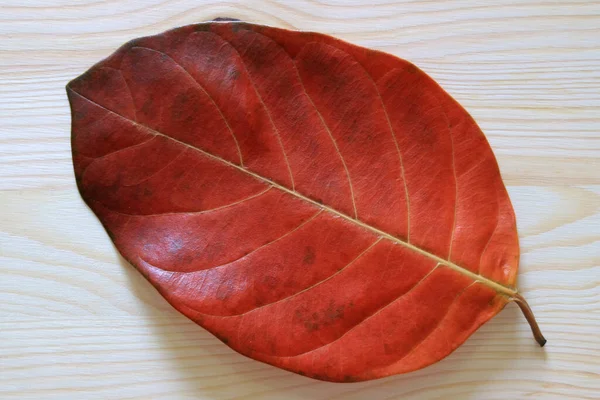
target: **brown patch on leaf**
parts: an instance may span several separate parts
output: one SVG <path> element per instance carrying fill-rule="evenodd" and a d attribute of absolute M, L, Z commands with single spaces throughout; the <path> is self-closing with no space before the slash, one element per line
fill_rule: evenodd
<path fill-rule="evenodd" d="M 303 259 L 303 264 L 308 265 L 313 265 L 315 261 L 316 257 L 315 251 L 313 247 L 309 246 L 305 247 L 305 251 Z"/>
<path fill-rule="evenodd" d="M 327 320 L 332 322 L 336 320 L 340 319 L 344 317 L 344 313 L 345 305 L 341 305 L 336 307 L 335 306 L 332 301 L 329 306 L 325 312 L 325 316 Z"/>

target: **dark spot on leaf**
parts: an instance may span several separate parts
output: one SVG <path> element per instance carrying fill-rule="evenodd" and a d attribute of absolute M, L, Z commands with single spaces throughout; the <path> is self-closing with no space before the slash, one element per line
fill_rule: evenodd
<path fill-rule="evenodd" d="M 187 116 L 185 111 L 187 105 L 190 100 L 190 95 L 186 92 L 178 93 L 173 101 L 171 116 L 175 121 L 179 121 L 183 120 Z"/>
<path fill-rule="evenodd" d="M 344 314 L 345 305 L 341 305 L 337 307 L 336 308 L 332 300 L 325 312 L 325 316 L 328 321 L 331 322 L 335 321 L 339 319 L 343 318 Z"/>
<path fill-rule="evenodd" d="M 316 257 L 315 252 L 313 247 L 309 246 L 308 245 L 305 249 L 303 260 L 303 264 L 308 265 L 313 265 L 315 261 Z"/>
<path fill-rule="evenodd" d="M 144 101 L 144 102 L 140 110 L 143 114 L 147 115 L 150 114 L 152 105 L 152 101 L 151 96 Z"/>
<path fill-rule="evenodd" d="M 347 143 L 352 143 L 358 139 L 360 138 L 361 132 L 359 128 L 359 118 L 360 117 L 356 116 L 352 119 L 347 135 L 345 137 Z"/>
<path fill-rule="evenodd" d="M 319 324 L 309 321 L 305 321 L 304 325 L 306 329 L 310 332 L 311 332 L 315 331 L 319 329 Z"/>
<path fill-rule="evenodd" d="M 73 117 L 74 122 L 75 121 L 79 121 L 85 118 L 86 117 L 86 113 L 80 111 L 76 111 L 72 113 Z"/>
<path fill-rule="evenodd" d="M 425 125 L 421 131 L 421 134 L 417 136 L 421 144 L 430 146 L 434 145 L 437 141 L 437 135 L 435 131 L 430 127 Z"/>
<path fill-rule="evenodd" d="M 385 81 L 385 88 L 391 91 L 396 90 L 396 89 L 398 85 L 398 80 L 396 79 L 389 79 Z"/>
<path fill-rule="evenodd" d="M 186 255 L 186 254 L 180 252 L 178 253 L 177 254 L 177 261 L 183 265 L 189 265 L 193 263 L 195 259 L 193 255 L 189 254 Z"/>
<path fill-rule="evenodd" d="M 93 79 L 98 85 L 102 87 L 106 86 L 109 82 L 110 76 L 110 72 L 106 70 L 102 69 L 99 69 L 92 75 L 88 78 L 91 80 Z"/>

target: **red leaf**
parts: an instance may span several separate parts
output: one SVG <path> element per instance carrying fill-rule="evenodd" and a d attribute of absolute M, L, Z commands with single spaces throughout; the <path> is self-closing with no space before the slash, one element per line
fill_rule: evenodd
<path fill-rule="evenodd" d="M 543 339 L 525 302 L 514 290 L 519 254 L 514 214 L 490 146 L 470 115 L 428 76 L 407 61 L 318 34 L 297 32 L 240 23 L 209 23 L 179 28 L 157 36 L 133 40 L 67 86 L 72 112 L 72 145 L 76 179 L 82 196 L 98 216 L 123 256 L 136 266 L 174 307 L 244 355 L 314 378 L 335 381 L 367 380 L 418 369 L 442 359 L 513 299 L 526 311 L 541 345 Z"/>

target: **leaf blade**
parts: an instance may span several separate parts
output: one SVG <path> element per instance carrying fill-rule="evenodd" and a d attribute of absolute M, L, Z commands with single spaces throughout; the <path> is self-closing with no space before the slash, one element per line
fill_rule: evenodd
<path fill-rule="evenodd" d="M 137 187 L 165 174 L 176 163 L 188 166 L 199 165 L 193 163 L 205 158 L 215 164 L 201 170 L 215 172 L 215 176 L 229 171 L 231 178 L 224 181 L 241 182 L 243 178 L 252 180 L 254 184 L 253 194 L 246 193 L 246 200 L 267 201 L 262 196 L 264 193 L 276 193 L 271 207 L 267 203 L 261 204 L 256 209 L 264 211 L 283 201 L 283 208 L 278 209 L 269 217 L 266 214 L 259 218 L 251 219 L 246 225 L 232 218 L 224 226 L 232 226 L 234 230 L 220 236 L 216 232 L 221 228 L 186 224 L 190 221 L 173 219 L 175 216 L 164 210 L 175 205 L 172 199 L 152 197 L 148 207 L 160 210 L 157 213 L 169 219 L 164 219 L 164 225 L 171 228 L 160 231 L 156 222 L 140 228 L 131 215 L 121 212 L 120 215 L 110 210 L 111 207 L 95 202 L 94 198 L 109 190 L 89 190 L 90 184 L 81 171 L 91 163 L 83 163 L 74 155 L 78 184 L 83 196 L 98 215 L 123 255 L 139 268 L 171 304 L 222 339 L 226 339 L 230 346 L 244 354 L 298 372 L 303 372 L 319 379 L 334 380 L 360 380 L 376 378 L 394 373 L 405 372 L 431 363 L 448 354 L 482 323 L 497 313 L 508 301 L 507 297 L 517 292 L 511 287 L 517 274 L 518 243 L 514 226 L 514 214 L 500 178 L 495 160 L 483 135 L 468 114 L 426 75 L 404 61 L 377 54 L 383 64 L 392 64 L 398 69 L 374 68 L 361 58 L 364 54 L 363 49 L 318 34 L 299 34 L 272 28 L 245 25 L 235 28 L 236 24 L 211 24 L 185 27 L 160 36 L 141 39 L 123 48 L 102 65 L 69 86 L 69 97 L 74 110 L 83 106 L 80 103 L 86 97 L 73 89 L 73 86 L 87 90 L 94 95 L 86 100 L 109 113 L 113 113 L 130 124 L 128 131 L 142 132 L 153 137 L 170 141 L 170 145 L 178 149 L 179 153 L 173 157 L 164 157 L 169 160 L 164 162 L 152 172 L 143 177 L 122 176 L 123 174 L 111 172 L 119 178 L 113 187 Z M 318 296 L 315 293 L 319 288 L 325 287 L 328 281 L 340 281 L 345 275 L 346 267 L 334 267 L 338 271 L 315 280 L 303 280 L 296 278 L 287 281 L 294 289 L 281 298 L 269 297 L 263 282 L 254 282 L 251 288 L 244 285 L 252 280 L 247 268 L 245 274 L 220 279 L 203 274 L 202 278 L 195 277 L 181 285 L 182 277 L 175 280 L 185 289 L 178 292 L 178 286 L 171 284 L 177 274 L 194 274 L 207 268 L 194 269 L 190 265 L 208 265 L 217 262 L 218 254 L 228 251 L 237 254 L 228 261 L 220 261 L 223 265 L 235 264 L 236 260 L 244 260 L 244 251 L 257 254 L 262 247 L 269 251 L 271 247 L 265 244 L 276 243 L 277 248 L 284 242 L 279 240 L 292 232 L 296 236 L 301 226 L 308 225 L 314 218 L 320 218 L 321 211 L 347 229 L 357 230 L 351 237 L 377 237 L 389 246 L 401 245 L 405 251 L 419 257 L 425 257 L 436 265 L 428 274 L 442 269 L 436 275 L 447 276 L 441 280 L 448 284 L 443 292 L 449 302 L 443 313 L 433 318 L 428 324 L 431 328 L 429 333 L 402 330 L 400 344 L 387 338 L 384 346 L 358 356 L 356 353 L 360 338 L 376 347 L 377 343 L 367 333 L 361 333 L 358 339 L 340 339 L 355 328 L 361 332 L 362 321 L 371 319 L 366 302 L 360 311 L 349 311 L 349 300 L 343 306 L 333 307 L 335 299 L 326 296 L 337 293 L 340 296 L 340 290 L 335 285 Z M 421 152 L 429 139 L 438 145 L 444 134 L 451 146 L 452 174 L 456 182 L 453 189 L 456 200 L 460 198 L 458 182 L 462 177 L 466 186 L 475 188 L 475 192 L 487 193 L 480 181 L 463 178 L 482 175 L 474 173 L 485 167 L 487 178 L 491 178 L 495 197 L 501 200 L 497 202 L 496 213 L 504 215 L 486 223 L 486 227 L 479 229 L 476 243 L 482 249 L 474 251 L 464 247 L 466 242 L 465 227 L 482 215 L 490 215 L 489 206 L 474 210 L 480 214 L 473 219 L 469 214 L 464 218 L 464 207 L 460 208 L 457 200 L 452 208 L 453 214 L 451 227 L 448 222 L 439 224 L 451 234 L 444 246 L 444 240 L 432 239 L 432 244 L 427 243 L 432 224 L 427 224 L 428 218 L 417 212 L 416 218 L 413 218 L 414 227 L 410 224 L 411 205 L 409 203 L 414 199 L 412 207 L 419 207 L 419 200 L 424 204 L 423 209 L 434 210 L 430 200 L 414 194 L 424 189 L 415 189 L 416 182 L 408 180 L 412 174 L 418 177 L 419 165 L 422 170 L 424 164 L 413 161 L 419 158 L 408 158 L 406 170 L 401 149 L 405 147 L 414 152 L 415 137 L 409 135 L 413 132 L 405 128 L 412 125 L 413 131 L 428 132 L 423 127 L 435 128 L 439 131 L 432 137 L 418 137 Z M 301 146 L 303 137 L 297 133 L 309 132 L 306 128 L 290 128 L 290 121 L 296 121 L 299 116 L 274 104 L 273 91 L 265 91 L 265 76 L 258 78 L 250 75 L 265 72 L 261 67 L 266 61 L 260 58 L 264 47 L 254 47 L 258 43 L 271 49 L 283 67 L 278 70 L 281 74 L 288 73 L 286 82 L 296 82 L 291 98 L 298 99 L 297 92 L 303 93 L 305 110 L 314 109 L 309 120 L 321 122 L 321 145 L 326 132 L 337 150 L 342 166 L 346 164 L 337 143 L 343 143 L 342 150 L 351 156 L 350 166 L 363 178 L 359 179 L 358 207 L 353 194 L 349 168 L 345 168 L 349 192 L 344 192 L 344 185 L 337 185 L 335 191 L 330 186 L 323 187 L 323 182 L 329 184 L 341 181 L 339 165 L 335 168 L 330 180 L 308 179 L 316 171 L 314 166 L 308 168 L 308 173 L 298 173 L 298 179 L 294 179 L 296 172 L 301 169 L 301 163 L 307 157 L 302 155 L 307 151 Z M 224 98 L 223 90 L 216 95 L 210 93 L 216 87 L 212 76 L 212 84 L 206 83 L 206 76 L 202 84 L 198 77 L 198 71 L 186 69 L 195 62 L 188 60 L 186 65 L 178 52 L 190 52 L 190 46 L 206 45 L 206 42 L 191 39 L 201 36 L 205 39 L 208 37 L 215 42 L 215 35 L 227 42 L 236 52 L 230 51 L 222 58 L 236 66 L 238 76 L 231 75 L 229 81 L 239 80 L 244 68 L 248 79 L 245 88 L 252 88 L 255 94 L 253 97 L 251 90 L 245 92 L 253 100 L 249 103 L 261 106 L 255 108 L 262 117 L 265 124 L 256 126 L 232 120 L 229 123 L 229 111 L 223 107 Z M 420 340 L 422 343 L 439 330 L 455 301 L 462 299 L 463 292 L 471 295 L 471 286 L 486 286 L 488 299 L 484 305 L 477 303 L 482 308 L 472 318 L 469 328 L 454 334 L 455 338 L 463 338 L 449 341 L 444 349 L 435 354 L 428 354 L 425 361 L 410 356 L 413 351 L 403 347 Z M 197 110 L 200 104 L 209 104 L 217 113 L 209 114 L 205 121 L 200 117 L 198 126 L 214 126 L 214 120 L 222 120 L 223 125 L 214 131 L 208 130 L 212 138 L 198 138 L 199 135 L 207 135 L 181 124 L 165 125 L 165 122 L 155 115 L 173 114 L 172 105 L 184 89 L 187 90 L 193 85 L 208 97 L 191 108 Z M 235 139 L 234 132 L 240 132 L 238 126 L 254 126 L 252 131 L 268 142 L 278 144 L 268 147 L 270 150 L 260 153 L 274 160 L 275 149 L 279 147 L 281 153 L 278 162 L 265 166 L 264 164 L 245 164 L 243 154 L 249 150 L 245 147 L 246 141 L 236 139 L 225 145 L 215 138 L 224 138 L 214 132 L 228 133 Z M 188 81 L 179 80 L 172 84 L 176 88 L 166 96 L 170 100 L 147 106 L 148 110 L 140 112 L 143 109 L 148 87 L 153 88 L 153 84 L 135 82 L 133 71 L 152 64 L 157 67 L 152 70 L 154 81 L 162 79 L 161 75 L 173 76 L 173 69 L 182 70 Z M 119 70 L 132 102 L 142 103 L 140 107 L 112 101 L 90 77 L 103 67 Z M 398 111 L 398 108 L 389 106 L 397 101 L 398 93 L 411 93 L 415 85 L 404 84 L 401 90 L 391 84 L 401 79 L 392 74 L 395 70 L 404 82 L 416 79 L 425 87 L 424 94 L 412 94 L 412 98 L 420 101 L 421 107 L 434 104 L 439 114 L 431 115 L 430 110 L 416 112 L 416 115 L 424 117 L 425 120 L 414 119 L 410 113 Z M 287 221 L 278 233 L 273 232 L 262 246 L 257 241 L 243 245 L 234 244 L 262 232 L 251 231 L 249 226 L 261 226 L 260 221 Z M 382 132 L 387 134 L 386 144 L 374 146 L 376 150 L 361 156 L 360 149 L 369 148 L 363 143 L 358 147 L 349 139 L 349 133 L 362 135 L 363 142 L 366 134 L 369 134 L 367 127 L 377 126 L 375 141 L 384 138 Z M 353 88 L 361 88 L 361 94 L 368 90 L 371 95 L 365 97 L 375 101 L 370 114 L 360 111 L 365 102 L 358 101 L 351 96 L 340 102 L 339 96 L 332 96 L 331 93 L 343 94 L 350 90 L 346 84 L 349 81 L 354 83 Z M 459 158 L 455 166 L 454 136 L 460 139 L 458 145 L 459 155 L 467 153 L 473 136 L 477 138 L 475 143 L 492 157 L 484 158 L 483 161 Z M 336 350 L 322 351 L 319 359 L 324 362 L 319 366 L 302 355 L 322 349 L 339 340 L 352 351 L 348 351 L 338 346 Z M 388 168 L 382 172 L 383 178 L 373 179 L 373 173 L 368 171 L 362 159 L 372 158 Z M 125 208 L 142 207 L 135 204 L 144 202 L 139 198 L 141 189 L 128 195 L 128 201 L 121 200 L 122 193 L 113 200 Z M 368 279 L 360 279 L 367 276 L 372 269 L 363 267 L 357 276 L 345 282 L 345 288 L 362 281 L 366 288 Z M 196 232 L 198 237 L 208 233 L 209 238 L 202 243 L 189 241 L 189 234 L 179 236 L 173 229 L 177 228 L 185 232 Z M 385 192 L 385 196 L 376 196 L 383 200 L 379 204 L 374 197 L 365 197 L 377 190 L 381 194 L 382 183 L 395 182 L 394 189 Z M 395 291 L 400 289 L 386 288 L 377 297 L 378 302 L 386 298 L 396 298 L 389 305 L 402 298 Z M 198 307 L 219 309 L 219 304 L 227 304 L 221 312 L 237 314 L 227 316 L 198 312 Z M 441 310 L 441 307 L 432 305 L 418 309 L 423 310 L 418 314 L 424 318 Z M 353 130 L 352 125 L 347 122 L 347 115 L 359 115 L 366 119 L 358 122 L 364 124 Z M 207 282 L 221 285 L 211 292 L 213 297 L 201 300 Z M 316 92 L 310 95 L 304 84 L 314 78 L 318 71 L 325 72 L 324 79 L 308 85 L 313 88 L 308 90 Z M 217 188 L 223 184 L 220 178 L 217 178 L 216 195 L 211 196 L 220 200 L 231 191 Z M 164 185 L 159 191 L 170 191 L 169 183 L 178 182 L 183 177 L 174 175 L 161 184 Z M 297 313 L 305 304 L 313 304 L 313 311 L 320 307 L 320 312 L 309 313 L 303 316 Z M 320 164 L 316 170 L 323 169 L 323 165 L 331 165 L 330 158 L 317 151 Z M 341 77 L 334 91 L 328 93 L 326 86 L 335 75 Z M 328 67 L 315 68 L 316 60 L 327 58 L 332 52 L 338 55 L 326 60 Z M 262 315 L 265 311 L 253 311 L 268 309 L 271 305 L 281 304 L 283 308 L 270 314 Z M 147 54 L 142 56 L 139 51 L 145 48 L 162 58 L 160 60 L 149 59 Z M 104 83 L 112 85 L 114 94 L 119 78 L 104 77 Z M 74 143 L 78 143 L 78 132 L 85 131 L 88 128 L 77 126 L 74 118 Z M 398 270 L 382 268 L 375 281 L 381 286 L 381 281 L 387 272 Z M 283 321 L 273 328 L 270 324 L 272 318 L 292 318 L 292 322 Z M 438 162 L 440 153 L 448 158 L 448 153 L 437 148 L 430 152 Z M 298 68 L 298 57 L 304 57 L 308 72 L 301 72 L 303 67 Z M 342 66 L 346 74 L 331 74 L 333 66 Z M 135 217 L 148 220 L 157 216 L 152 214 L 136 214 Z M 364 208 L 366 220 L 372 219 L 372 225 L 357 218 Z M 448 289 L 448 285 L 463 282 L 466 285 L 458 286 L 454 292 Z M 193 260 L 195 252 L 201 254 L 205 264 Z M 267 302 L 255 308 L 248 307 L 252 301 Z M 275 174 L 272 170 L 287 170 L 290 179 L 284 177 L 286 174 Z M 382 258 L 372 264 L 380 267 L 388 265 Z M 435 285 L 429 283 L 425 286 L 430 294 L 429 301 Z M 176 65 L 168 69 L 162 64 L 170 60 Z M 296 332 L 298 335 L 293 341 L 285 332 Z M 246 314 L 260 315 L 248 323 Z M 243 203 L 236 192 L 234 206 Z M 483 261 L 486 276 L 478 275 Z M 465 261 L 468 268 L 461 266 L 453 260 Z M 136 141 L 133 145 L 143 148 L 145 142 Z M 329 253 L 323 249 L 316 253 L 317 257 Z M 290 80 L 293 75 L 290 70 L 294 70 L 298 78 L 296 81 Z M 409 233 L 413 227 L 415 241 L 413 244 Z M 190 159 L 182 163 L 183 158 L 189 150 Z M 265 335 L 259 342 L 256 338 L 260 331 Z M 330 127 L 331 121 L 339 120 L 338 126 Z M 233 232 L 236 229 L 246 233 L 236 236 Z M 244 106 L 239 102 L 234 104 L 234 110 Z M 459 220 L 455 248 L 455 226 Z M 123 138 L 118 138 L 123 144 L 132 145 Z M 485 204 L 486 200 L 478 199 L 475 204 Z M 135 157 L 138 160 L 144 160 L 144 153 Z M 295 47 L 295 55 L 293 59 L 289 51 Z M 166 126 L 167 133 L 160 132 L 161 126 Z M 251 186 L 249 183 L 239 184 L 246 189 Z M 313 296 L 311 301 L 303 293 L 310 293 Z M 408 255 L 398 256 L 399 260 L 406 260 Z M 248 66 L 248 57 L 256 63 Z M 85 150 L 89 140 L 79 147 Z M 295 303 L 295 299 L 303 297 L 303 302 Z M 450 209 L 447 201 L 442 203 L 446 209 Z M 147 249 L 149 244 L 154 246 L 153 252 Z M 285 149 L 296 146 L 289 154 Z M 348 207 L 348 199 L 352 200 L 353 207 Z M 234 46 L 245 46 L 243 52 Z M 155 84 L 155 87 L 164 87 L 165 83 Z M 189 118 L 196 118 L 193 113 L 186 114 Z M 266 171 L 266 177 L 255 171 Z M 364 299 L 369 296 L 364 293 L 358 297 Z M 438 169 L 448 175 L 447 168 Z M 377 285 L 371 283 L 372 291 L 375 291 Z M 125 65 L 125 74 L 118 69 Z M 315 278 L 316 272 L 310 272 L 310 277 Z M 414 264 L 423 265 L 427 262 L 419 261 Z M 263 285 L 263 289 L 257 290 L 256 285 Z M 301 46 L 303 40 L 312 42 Z M 296 215 L 291 222 L 288 215 Z M 325 299 L 332 301 L 332 309 Z M 406 313 L 409 308 L 406 305 L 402 309 Z M 208 198 L 211 198 L 210 192 L 204 192 Z M 139 228 L 134 235 L 132 227 Z M 307 253 L 309 259 L 316 254 Z M 182 248 L 193 249 L 187 253 Z M 93 97 L 99 96 L 99 104 Z M 369 115 L 375 116 L 369 123 Z M 118 124 L 113 121 L 109 128 Z M 270 136 L 265 134 L 265 130 L 272 133 Z M 344 331 L 348 324 L 353 327 Z M 245 87 L 234 84 L 230 87 Z M 184 109 L 187 107 L 187 100 L 183 104 Z M 278 275 L 280 278 L 291 272 Z M 130 56 L 128 52 L 139 52 Z M 146 151 L 145 157 L 153 153 Z M 171 257 L 171 253 L 176 253 L 177 257 Z M 402 132 L 398 138 L 395 132 Z M 147 173 L 149 167 L 142 167 Z M 158 268 L 154 263 L 163 264 Z M 212 220 L 212 224 L 217 224 L 217 220 Z M 120 108 L 127 112 L 119 113 Z M 334 111 L 339 114 L 326 114 Z M 289 308 L 294 304 L 295 311 Z M 338 208 L 328 204 L 337 204 Z M 270 279 L 276 275 L 267 275 Z M 142 77 L 149 72 L 142 72 Z M 329 99 L 329 104 L 322 99 Z M 129 184 L 122 182 L 129 179 Z M 426 228 L 420 233 L 419 228 Z M 251 265 L 258 265 L 260 260 Z M 175 270 L 169 265 L 176 265 Z M 205 210 L 195 212 L 202 214 Z M 90 113 L 98 114 L 99 110 Z M 226 205 L 221 206 L 229 211 Z M 476 226 L 468 227 L 477 230 Z M 387 110 L 395 110 L 389 114 Z M 194 136 L 189 132 L 197 132 Z M 202 148 L 208 146 L 209 151 Z M 444 328 L 446 332 L 452 328 Z M 112 186 L 104 184 L 105 188 Z M 218 244 L 224 242 L 227 246 Z M 335 255 L 335 251 L 328 252 Z"/>

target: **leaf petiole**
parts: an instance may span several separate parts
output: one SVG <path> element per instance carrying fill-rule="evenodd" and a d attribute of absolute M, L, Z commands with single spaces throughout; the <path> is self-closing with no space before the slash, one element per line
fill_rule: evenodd
<path fill-rule="evenodd" d="M 530 325 L 533 334 L 535 339 L 539 344 L 542 348 L 546 343 L 547 341 L 544 337 L 539 327 L 532 311 L 524 297 L 517 293 L 516 292 L 510 300 L 513 301 L 519 306 L 525 317 Z"/>

